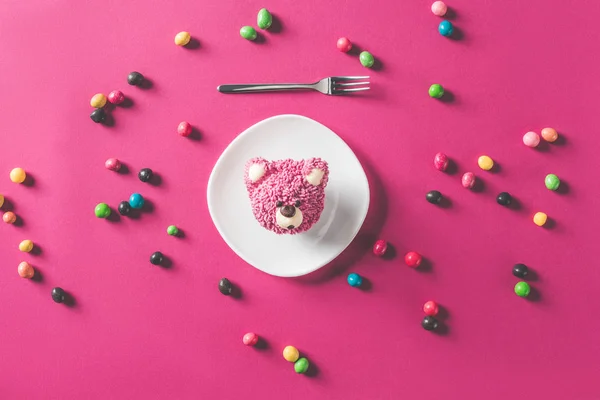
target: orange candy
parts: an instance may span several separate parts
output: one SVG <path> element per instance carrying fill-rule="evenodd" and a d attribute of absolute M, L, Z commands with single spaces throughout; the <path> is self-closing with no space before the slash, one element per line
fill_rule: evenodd
<path fill-rule="evenodd" d="M 15 223 L 17 218 L 15 214 L 14 213 L 9 211 L 9 212 L 4 213 L 2 219 L 3 217 L 3 221 L 8 224 L 12 224 Z"/>
<path fill-rule="evenodd" d="M 34 269 L 29 263 L 25 262 L 21 262 L 18 267 L 18 273 L 20 277 L 24 278 L 29 279 L 33 278 L 35 272 Z"/>

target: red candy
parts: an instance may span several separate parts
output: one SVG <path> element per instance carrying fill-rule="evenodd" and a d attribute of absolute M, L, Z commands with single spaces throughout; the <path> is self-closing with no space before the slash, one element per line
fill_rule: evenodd
<path fill-rule="evenodd" d="M 439 308 L 438 310 L 438 305 L 433 301 L 429 301 L 424 304 L 423 309 L 424 313 L 429 316 L 435 316 L 438 314 Z"/>
<path fill-rule="evenodd" d="M 184 121 L 179 124 L 177 130 L 180 135 L 185 137 L 189 136 L 192 132 L 192 127 L 189 123 Z"/>
<path fill-rule="evenodd" d="M 445 154 L 440 152 L 435 155 L 434 160 L 434 167 L 440 171 L 446 171 L 447 168 L 449 163 L 449 159 Z"/>
<path fill-rule="evenodd" d="M 473 187 L 475 183 L 475 176 L 472 172 L 468 172 L 463 175 L 463 176 L 461 181 L 464 188 L 468 188 L 469 189 L 473 188 Z"/>
<path fill-rule="evenodd" d="M 111 91 L 108 96 L 108 101 L 113 104 L 117 105 L 122 103 L 123 102 L 125 98 L 124 94 L 120 91 L 117 90 Z"/>
<path fill-rule="evenodd" d="M 344 37 L 340 38 L 339 38 L 337 42 L 337 49 L 343 52 L 349 52 L 352 48 L 352 44 L 348 38 Z"/>
<path fill-rule="evenodd" d="M 105 165 L 106 168 L 112 171 L 119 171 L 122 165 L 120 161 L 118 159 L 114 158 L 109 158 L 111 159 L 106 160 Z"/>
<path fill-rule="evenodd" d="M 377 256 L 383 256 L 385 253 L 387 249 L 387 242 L 384 240 L 377 240 L 374 245 L 373 248 L 373 254 Z"/>
<path fill-rule="evenodd" d="M 248 346 L 253 346 L 257 344 L 259 337 L 254 333 L 253 333 L 249 332 L 251 333 L 246 333 L 243 337 L 243 343 Z"/>
<path fill-rule="evenodd" d="M 419 266 L 422 260 L 422 259 L 421 255 L 415 252 L 408 252 L 405 256 L 405 263 L 410 267 L 415 267 L 415 268 Z"/>

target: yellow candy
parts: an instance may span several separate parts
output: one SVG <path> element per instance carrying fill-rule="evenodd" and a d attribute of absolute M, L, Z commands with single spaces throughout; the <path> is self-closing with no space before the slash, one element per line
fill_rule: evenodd
<path fill-rule="evenodd" d="M 183 31 L 178 33 L 175 37 L 174 41 L 176 45 L 180 46 L 184 46 L 188 44 L 190 42 L 191 36 L 189 32 L 188 32 Z"/>
<path fill-rule="evenodd" d="M 34 246 L 33 242 L 30 240 L 23 240 L 19 245 L 19 250 L 23 252 L 31 252 Z"/>
<path fill-rule="evenodd" d="M 26 172 L 21 168 L 14 168 L 10 173 L 10 180 L 15 183 L 22 183 L 25 181 L 26 177 Z"/>
<path fill-rule="evenodd" d="M 104 107 L 107 101 L 107 99 L 105 95 L 101 93 L 98 93 L 93 96 L 90 101 L 90 105 L 95 108 L 100 108 Z"/>
<path fill-rule="evenodd" d="M 4 196 L 0 194 L 0 208 L 3 206 L 4 202 Z"/>
<path fill-rule="evenodd" d="M 542 212 L 538 212 L 534 215 L 533 220 L 533 221 L 536 225 L 541 226 L 542 226 L 547 222 L 547 218 L 548 218 L 546 214 Z"/>
<path fill-rule="evenodd" d="M 298 360 L 299 356 L 299 351 L 293 346 L 286 346 L 283 351 L 283 355 L 284 359 L 290 362 L 295 362 Z"/>
<path fill-rule="evenodd" d="M 494 165 L 494 162 L 489 156 L 483 155 L 479 157 L 478 162 L 479 167 L 484 170 L 488 171 L 492 169 Z"/>

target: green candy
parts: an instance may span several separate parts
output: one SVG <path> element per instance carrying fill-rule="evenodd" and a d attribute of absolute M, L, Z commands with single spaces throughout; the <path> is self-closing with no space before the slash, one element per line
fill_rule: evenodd
<path fill-rule="evenodd" d="M 309 362 L 306 358 L 302 357 L 295 362 L 294 365 L 295 372 L 299 374 L 304 374 L 307 370 L 309 366 Z"/>
<path fill-rule="evenodd" d="M 520 281 L 515 285 L 514 290 L 517 295 L 521 297 L 527 297 L 530 293 L 531 288 L 530 288 L 529 284 L 523 281 Z"/>
<path fill-rule="evenodd" d="M 107 204 L 103 203 L 99 203 L 95 208 L 95 213 L 96 217 L 101 218 L 108 218 L 111 214 L 111 210 L 109 206 Z"/>
<path fill-rule="evenodd" d="M 553 174 L 548 174 L 545 178 L 545 184 L 548 189 L 554 191 L 558 189 L 560 185 L 560 180 L 557 175 Z"/>
<path fill-rule="evenodd" d="M 172 225 L 168 227 L 167 230 L 168 235 L 175 236 L 177 236 L 179 234 L 179 230 L 176 226 Z"/>
<path fill-rule="evenodd" d="M 444 95 L 444 91 L 443 87 L 439 84 L 434 84 L 430 86 L 429 91 L 429 96 L 433 98 L 440 98 Z"/>
<path fill-rule="evenodd" d="M 251 40 L 255 40 L 257 37 L 257 33 L 255 29 L 253 27 L 249 26 L 245 26 L 240 29 L 240 34 L 244 39 Z"/>
<path fill-rule="evenodd" d="M 375 60 L 374 59 L 373 55 L 367 51 L 364 51 L 360 53 L 359 57 L 361 64 L 365 67 L 369 68 L 373 66 Z"/>
<path fill-rule="evenodd" d="M 271 13 L 265 8 L 263 8 L 258 12 L 257 19 L 257 24 L 259 28 L 264 30 L 268 29 L 271 25 L 273 20 Z"/>

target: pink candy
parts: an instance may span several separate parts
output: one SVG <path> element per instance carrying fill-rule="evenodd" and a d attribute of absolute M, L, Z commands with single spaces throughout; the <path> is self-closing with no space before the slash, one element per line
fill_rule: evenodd
<path fill-rule="evenodd" d="M 447 7 L 445 3 L 441 1 L 436 1 L 432 4 L 431 9 L 433 14 L 440 17 L 445 15 L 447 11 Z"/>
<path fill-rule="evenodd" d="M 120 161 L 118 159 L 114 158 L 109 158 L 111 159 L 106 160 L 105 165 L 106 168 L 112 171 L 119 171 L 122 165 Z"/>
<path fill-rule="evenodd" d="M 250 332 L 251 333 L 246 333 L 243 337 L 243 341 L 244 345 L 251 346 L 253 346 L 257 344 L 259 339 L 258 335 L 254 333 Z"/>
<path fill-rule="evenodd" d="M 449 161 L 448 157 L 443 153 L 440 152 L 435 155 L 434 160 L 434 167 L 440 171 L 446 171 L 447 167 L 448 167 Z"/>
<path fill-rule="evenodd" d="M 438 305 L 433 301 L 429 301 L 424 304 L 423 309 L 424 313 L 429 316 L 434 316 L 438 314 L 439 310 Z"/>
<path fill-rule="evenodd" d="M 540 138 L 538 134 L 534 132 L 531 131 L 526 133 L 523 137 L 523 142 L 526 146 L 534 148 L 537 147 L 540 142 Z"/>
<path fill-rule="evenodd" d="M 177 130 L 180 136 L 188 137 L 191 134 L 193 129 L 190 123 L 189 123 L 185 121 L 179 124 Z"/>
<path fill-rule="evenodd" d="M 124 94 L 120 91 L 119 90 L 115 90 L 111 92 L 110 92 L 108 96 L 108 101 L 113 104 L 117 105 L 122 103 L 123 102 L 125 98 Z"/>
<path fill-rule="evenodd" d="M 343 52 L 349 52 L 352 48 L 352 44 L 348 38 L 344 37 L 338 39 L 337 44 L 338 51 L 339 50 Z"/>
<path fill-rule="evenodd" d="M 373 254 L 377 256 L 383 256 L 387 250 L 387 242 L 384 240 L 377 240 L 374 245 L 373 248 Z"/>
<path fill-rule="evenodd" d="M 471 172 L 466 172 L 462 177 L 462 181 L 461 179 L 462 185 L 463 187 L 469 189 L 473 188 L 476 179 L 474 174 Z"/>

